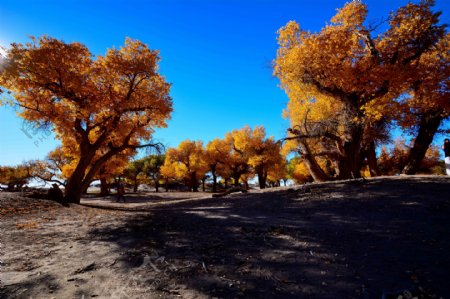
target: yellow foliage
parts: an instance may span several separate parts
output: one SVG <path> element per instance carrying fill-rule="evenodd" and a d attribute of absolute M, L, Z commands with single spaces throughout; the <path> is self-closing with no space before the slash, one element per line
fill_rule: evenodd
<path fill-rule="evenodd" d="M 266 133 L 264 127 L 258 125 L 253 129 L 247 126 L 239 130 L 234 130 L 226 135 L 225 140 L 230 145 L 231 153 L 228 157 L 228 164 L 233 171 L 233 177 L 240 175 L 248 174 L 250 169 L 257 175 L 260 183 L 260 188 L 265 188 L 266 181 L 270 173 L 272 179 L 276 180 L 284 175 L 283 172 L 285 168 L 283 166 L 285 161 L 281 153 L 280 147 L 275 141 L 273 137 L 266 138 Z"/>
<path fill-rule="evenodd" d="M 161 175 L 167 179 L 180 179 L 185 180 L 186 184 L 194 190 L 192 191 L 197 191 L 199 181 L 205 174 L 208 170 L 208 166 L 205 160 L 205 152 L 201 141 L 194 141 L 186 140 L 181 142 L 177 148 L 169 148 L 166 153 L 166 157 L 164 165 L 161 168 Z"/>
<path fill-rule="evenodd" d="M 20 115 L 29 121 L 41 124 L 51 124 L 56 135 L 62 142 L 63 149 L 75 159 L 63 170 L 67 175 L 71 173 L 66 189 L 66 197 L 73 201 L 78 201 L 82 190 L 86 187 L 106 162 L 116 155 L 145 146 L 144 142 L 150 140 L 155 128 L 166 126 L 172 110 L 172 101 L 169 95 L 170 84 L 158 72 L 159 53 L 139 41 L 127 38 L 123 47 L 108 50 L 106 55 L 94 57 L 85 46 L 79 43 L 68 43 L 43 35 L 26 44 L 12 44 L 7 56 L 8 62 L 0 74 L 0 86 L 10 91 L 14 99 L 13 103 L 22 109 Z"/>
<path fill-rule="evenodd" d="M 444 26 L 438 26 L 439 14 L 430 11 L 434 1 L 422 1 L 418 4 L 410 3 L 393 13 L 388 30 L 376 37 L 365 24 L 368 11 L 367 6 L 359 2 L 353 1 L 348 3 L 331 19 L 331 23 L 316 33 L 305 31 L 294 21 L 290 21 L 278 31 L 278 41 L 279 47 L 274 64 L 274 75 L 279 78 L 281 88 L 285 90 L 289 98 L 289 102 L 283 116 L 290 119 L 291 128 L 288 138 L 292 138 L 284 145 L 283 153 L 296 151 L 311 161 L 308 165 L 314 165 L 314 177 L 324 181 L 324 176 L 316 165 L 323 164 L 317 156 L 340 162 L 333 165 L 341 165 L 340 174 L 345 173 L 345 178 L 349 178 L 351 173 L 360 173 L 360 155 L 367 144 L 383 137 L 383 124 L 400 119 L 415 106 L 425 109 L 432 107 L 449 107 L 448 92 L 449 65 L 448 60 L 448 35 L 444 36 Z M 406 93 L 410 93 L 410 98 L 403 97 L 403 102 L 397 99 Z"/>
<path fill-rule="evenodd" d="M 292 174 L 292 177 L 298 185 L 299 184 L 309 182 L 311 181 L 311 176 L 309 172 L 309 170 L 305 163 L 304 163 L 301 159 L 297 165 L 296 163 L 294 170 Z"/>

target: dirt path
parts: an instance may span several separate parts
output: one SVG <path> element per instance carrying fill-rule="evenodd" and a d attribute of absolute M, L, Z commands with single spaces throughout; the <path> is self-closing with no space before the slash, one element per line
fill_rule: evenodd
<path fill-rule="evenodd" d="M 138 197 L 126 203 L 116 204 L 110 199 L 85 199 L 82 203 L 91 206 L 75 206 L 64 208 L 47 201 L 27 199 L 8 193 L 0 193 L 0 268 L 0 298 L 381 298 L 383 294 L 397 293 L 401 290 L 412 290 L 427 298 L 450 298 L 448 279 L 450 275 L 450 179 L 443 177 L 413 177 L 409 178 L 383 178 L 374 180 L 313 185 L 288 189 L 236 194 L 221 198 L 211 198 L 206 194 L 201 194 L 202 199 L 176 197 L 169 200 Z"/>

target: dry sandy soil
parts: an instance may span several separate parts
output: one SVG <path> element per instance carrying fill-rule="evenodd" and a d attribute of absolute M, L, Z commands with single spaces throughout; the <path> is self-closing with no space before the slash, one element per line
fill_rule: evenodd
<path fill-rule="evenodd" d="M 205 193 L 171 193 L 127 195 L 127 203 L 115 203 L 113 198 L 84 198 L 81 205 L 64 207 L 50 201 L 28 198 L 16 193 L 0 192 L 0 298 L 398 298 L 401 293 L 405 299 L 409 290 L 421 298 L 450 298 L 449 278 L 450 272 L 450 177 L 395 177 L 360 181 L 338 182 L 265 190 L 214 198 Z"/>

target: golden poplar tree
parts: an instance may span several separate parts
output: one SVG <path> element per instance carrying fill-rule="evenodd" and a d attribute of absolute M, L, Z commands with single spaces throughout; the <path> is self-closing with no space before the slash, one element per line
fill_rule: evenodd
<path fill-rule="evenodd" d="M 287 93 L 290 99 L 286 115 L 291 121 L 290 135 L 288 139 L 295 140 L 294 145 L 300 153 L 313 178 L 318 181 L 330 179 L 326 169 L 320 166 L 320 159 L 327 159 L 332 163 L 336 176 L 340 178 L 359 177 L 363 159 L 368 158 L 370 165 L 374 165 L 375 149 L 374 142 L 384 127 L 379 123 L 389 121 L 393 111 L 397 111 L 400 105 L 396 99 L 409 90 L 412 83 L 420 76 L 416 69 L 417 62 L 441 41 L 445 33 L 445 26 L 439 25 L 439 14 L 431 11 L 434 1 L 426 0 L 416 4 L 410 3 L 399 9 L 393 14 L 386 32 L 375 36 L 372 30 L 366 25 L 367 5 L 356 1 L 347 3 L 320 32 L 312 33 L 301 29 L 298 23 L 292 21 L 279 30 L 279 47 L 274 65 L 274 73 L 280 80 L 281 86 Z"/>
<path fill-rule="evenodd" d="M 207 164 L 213 180 L 212 192 L 217 192 L 217 178 L 220 174 L 224 175 L 225 171 L 227 158 L 229 153 L 227 145 L 224 140 L 223 140 L 217 138 L 207 143 L 205 151 L 205 163 Z"/>
<path fill-rule="evenodd" d="M 194 192 L 198 192 L 199 182 L 204 176 L 208 170 L 208 166 L 205 161 L 205 152 L 203 148 L 203 143 L 199 141 L 186 140 L 181 142 L 177 148 L 170 148 L 167 150 L 164 164 L 161 168 L 161 173 L 164 177 L 182 179 L 189 188 Z"/>
<path fill-rule="evenodd" d="M 124 46 L 118 49 L 109 49 L 105 55 L 94 57 L 85 46 L 79 43 L 67 43 L 44 35 L 26 44 L 13 44 L 8 53 L 6 67 L 0 72 L 0 86 L 12 93 L 12 103 L 22 109 L 20 115 L 28 121 L 42 125 L 51 125 L 57 138 L 61 140 L 63 150 L 73 146 L 78 158 L 65 188 L 65 200 L 78 203 L 83 192 L 104 164 L 113 157 L 125 151 L 155 145 L 150 141 L 155 128 L 165 127 L 172 110 L 172 101 L 169 95 L 170 86 L 158 72 L 159 54 L 140 41 L 127 38 Z"/>
<path fill-rule="evenodd" d="M 402 171 L 405 174 L 414 174 L 419 170 L 422 160 L 427 157 L 427 152 L 433 140 L 433 138 L 443 121 L 450 116 L 450 34 L 447 34 L 433 49 L 423 54 L 419 59 L 417 64 L 413 66 L 413 71 L 417 74 L 417 78 L 411 81 L 408 96 L 403 97 L 401 101 L 401 109 L 398 110 L 399 115 L 397 119 L 404 130 L 414 135 L 414 143 L 409 151 L 405 165 Z"/>
<path fill-rule="evenodd" d="M 228 177 L 233 178 L 233 182 L 235 187 L 239 187 L 239 181 L 242 175 L 244 175 L 250 172 L 250 167 L 248 163 L 249 158 L 246 152 L 242 148 L 238 146 L 239 141 L 245 133 L 249 131 L 245 128 L 240 130 L 234 130 L 226 134 L 224 139 L 227 150 L 227 154 L 224 156 L 225 160 L 225 167 L 221 171 L 221 176 L 226 179 Z"/>
<path fill-rule="evenodd" d="M 276 142 L 273 137 L 266 138 L 266 133 L 264 127 L 260 126 L 257 126 L 253 129 L 247 126 L 239 130 L 233 131 L 234 146 L 234 150 L 242 153 L 244 157 L 247 157 L 249 166 L 254 174 L 258 176 L 258 182 L 261 189 L 265 189 L 267 179 L 270 172 L 272 171 L 273 177 L 277 177 L 277 172 L 280 175 L 281 168 L 276 171 L 277 167 L 284 164 L 284 159 L 280 152 L 281 148 Z"/>

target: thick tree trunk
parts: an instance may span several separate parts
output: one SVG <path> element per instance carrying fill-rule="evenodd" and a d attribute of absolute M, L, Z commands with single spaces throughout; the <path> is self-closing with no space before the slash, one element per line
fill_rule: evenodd
<path fill-rule="evenodd" d="M 266 184 L 267 176 L 265 175 L 263 167 L 261 167 L 261 168 L 257 170 L 258 180 L 259 185 L 260 189 L 264 189 L 266 188 Z"/>
<path fill-rule="evenodd" d="M 438 129 L 443 119 L 441 110 L 436 111 L 430 111 L 426 113 L 422 114 L 420 119 L 418 133 L 414 141 L 414 144 L 409 153 L 406 164 L 402 172 L 404 174 L 410 175 L 415 174 L 418 170 L 422 161 L 425 156 L 426 152 L 433 140 L 434 136 Z"/>
<path fill-rule="evenodd" d="M 191 172 L 190 183 L 192 187 L 192 191 L 194 192 L 198 192 L 198 181 L 196 176 L 196 172 L 193 172 L 192 174 Z"/>
<path fill-rule="evenodd" d="M 366 149 L 365 152 L 368 164 L 371 177 L 375 177 L 380 175 L 380 173 L 377 162 L 376 151 L 375 142 L 373 141 L 372 140 Z"/>
<path fill-rule="evenodd" d="M 86 146 L 81 145 L 81 157 L 74 171 L 71 176 L 68 180 L 65 189 L 64 199 L 66 202 L 79 204 L 83 190 L 88 187 L 87 181 L 91 181 L 93 173 L 90 178 L 85 179 L 86 174 L 86 170 L 92 161 L 95 154 L 95 150 L 91 149 L 87 149 Z"/>
<path fill-rule="evenodd" d="M 83 189 L 77 186 L 72 186 L 74 187 L 68 188 L 66 186 L 65 192 L 64 199 L 66 202 L 79 204 L 80 202 L 81 197 Z"/>
<path fill-rule="evenodd" d="M 8 183 L 7 187 L 7 191 L 9 192 L 13 192 L 15 188 L 15 184 L 13 183 Z"/>
<path fill-rule="evenodd" d="M 109 191 L 108 184 L 106 178 L 101 178 L 100 181 L 100 194 L 101 196 L 105 196 L 109 195 Z"/>
<path fill-rule="evenodd" d="M 353 179 L 361 177 L 361 153 L 362 133 L 363 131 L 361 126 L 355 125 L 349 132 L 350 136 L 350 140 L 346 141 L 342 149 L 343 150 L 342 157 L 338 163 L 339 171 L 339 179 Z"/>
<path fill-rule="evenodd" d="M 82 185 L 83 185 L 84 171 L 83 172 L 79 171 L 76 169 L 68 181 L 67 186 L 66 184 L 65 191 L 64 200 L 67 202 L 79 204 L 80 202 L 81 196 L 84 189 Z M 86 169 L 85 167 L 84 170 Z"/>
<path fill-rule="evenodd" d="M 234 174 L 233 177 L 234 182 L 234 186 L 237 187 L 239 186 L 239 180 L 241 175 L 239 174 Z"/>

